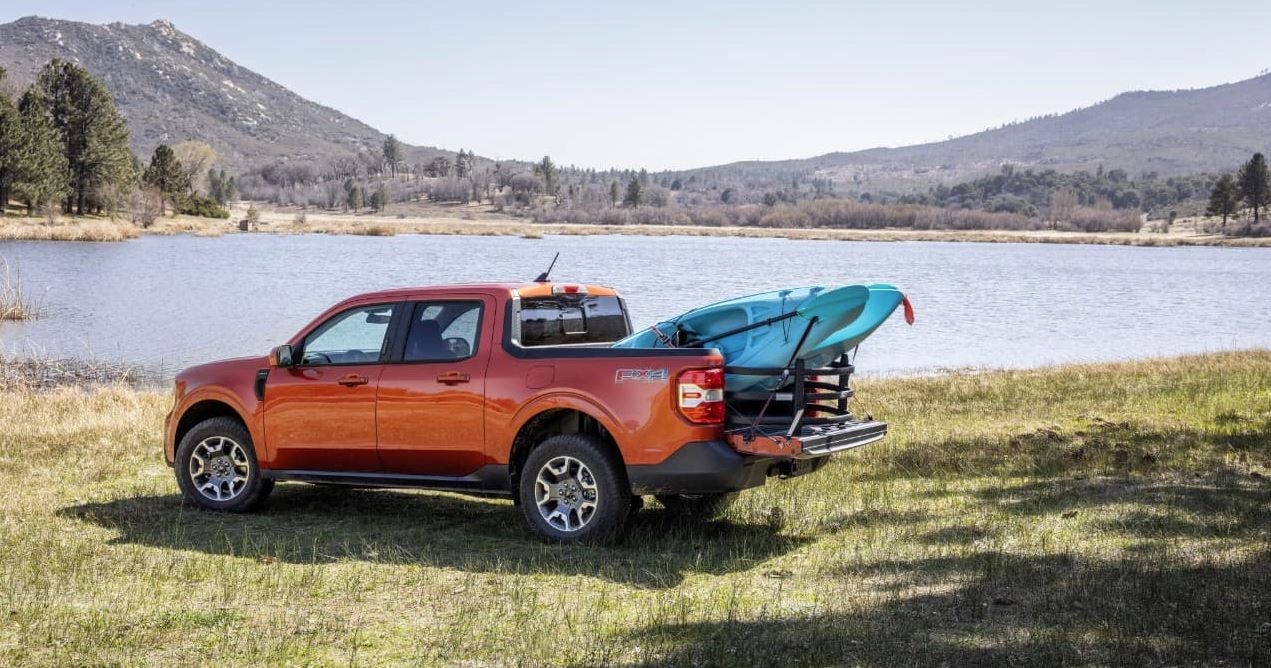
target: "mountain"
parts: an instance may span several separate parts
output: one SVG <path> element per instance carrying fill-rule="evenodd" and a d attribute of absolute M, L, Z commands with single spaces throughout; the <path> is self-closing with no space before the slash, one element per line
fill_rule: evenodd
<path fill-rule="evenodd" d="M 1133 175 L 1146 170 L 1168 175 L 1232 169 L 1255 151 L 1271 150 L 1271 74 L 1239 82 L 1194 90 L 1129 92 L 1092 106 L 940 142 L 904 147 L 833 153 L 800 160 L 742 162 L 675 173 L 766 188 L 812 177 L 833 180 L 839 193 L 923 190 L 937 183 L 954 184 L 1000 169 L 1003 164 L 1062 171 L 1122 168 Z M 157 144 L 196 139 L 211 143 L 231 169 L 240 170 L 279 159 L 321 161 L 363 150 L 378 151 L 385 134 L 336 110 L 302 98 L 281 85 L 239 65 L 163 20 L 144 25 L 98 25 L 28 16 L 0 27 L 0 62 L 18 83 L 28 83 L 48 60 L 58 57 L 80 64 L 106 83 L 131 126 L 133 150 L 147 158 Z M 453 153 L 432 148 L 407 146 L 408 161 L 421 162 Z"/>
<path fill-rule="evenodd" d="M 683 172 L 703 176 L 726 174 L 761 180 L 766 175 L 800 174 L 832 179 L 841 192 L 860 192 L 871 189 L 902 191 L 920 189 L 942 182 L 951 185 L 999 169 L 1004 164 L 1061 171 L 1123 168 L 1133 175 L 1147 170 L 1169 175 L 1232 169 L 1254 152 L 1271 150 L 1271 73 L 1239 82 L 1192 90 L 1127 92 L 1100 103 L 1066 113 L 1043 117 L 940 142 L 903 147 L 832 153 L 801 160 L 741 162 Z"/>
<path fill-rule="evenodd" d="M 157 144 L 199 139 L 213 146 L 226 166 L 236 171 L 280 159 L 324 161 L 361 150 L 379 151 L 386 134 L 336 110 L 305 99 L 272 80 L 239 65 L 163 20 L 140 26 L 114 23 L 105 26 L 28 16 L 0 26 L 0 63 L 21 86 L 30 82 L 49 59 L 59 58 L 81 65 L 107 85 L 131 129 L 133 150 L 147 159 Z M 426 147 L 405 147 L 411 163 L 453 153 Z"/>

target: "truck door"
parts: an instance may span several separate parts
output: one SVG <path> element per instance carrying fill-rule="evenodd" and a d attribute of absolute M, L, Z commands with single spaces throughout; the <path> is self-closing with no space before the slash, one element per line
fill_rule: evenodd
<path fill-rule="evenodd" d="M 381 376 L 377 401 L 378 452 L 385 471 L 405 474 L 459 476 L 471 473 L 485 464 L 485 379 L 493 341 L 493 298 L 484 294 L 418 302 L 408 305 L 408 322 L 402 325 L 406 333 Z"/>
<path fill-rule="evenodd" d="M 332 316 L 306 336 L 297 354 L 300 363 L 292 367 L 271 369 L 268 379 L 264 415 L 267 440 L 275 453 L 273 468 L 287 470 L 374 472 L 380 469 L 376 448 L 376 396 L 378 384 L 390 346 L 388 333 L 395 314 L 404 308 L 403 304 L 390 303 L 353 307 Z"/>

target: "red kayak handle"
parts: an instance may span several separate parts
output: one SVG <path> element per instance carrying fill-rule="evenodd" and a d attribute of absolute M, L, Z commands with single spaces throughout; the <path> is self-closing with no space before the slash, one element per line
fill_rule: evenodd
<path fill-rule="evenodd" d="M 902 296 L 902 304 L 904 308 L 904 317 L 907 324 L 912 326 L 915 321 L 915 313 L 912 304 L 911 304 L 907 295 Z"/>

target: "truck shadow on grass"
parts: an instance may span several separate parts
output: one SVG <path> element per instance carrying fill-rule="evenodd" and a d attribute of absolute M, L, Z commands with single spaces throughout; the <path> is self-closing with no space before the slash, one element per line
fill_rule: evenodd
<path fill-rule="evenodd" d="M 911 585 L 883 596 L 867 596 L 847 611 L 722 621 L 658 624 L 622 635 L 623 644 L 640 648 L 632 665 L 665 666 L 797 665 L 802 666 L 860 665 L 948 665 L 952 666 L 1021 665 L 1267 665 L 1271 660 L 1271 627 L 1266 616 L 1271 597 L 1265 586 L 1271 574 L 1271 549 L 1237 562 L 1184 563 L 1182 559 L 1158 556 L 1100 560 L 1061 554 L 1030 556 L 993 553 L 864 564 L 841 575 L 845 578 L 896 576 L 911 578 Z"/>
<path fill-rule="evenodd" d="M 142 496 L 62 508 L 57 515 L 91 523 L 118 533 L 111 544 L 133 544 L 296 564 L 318 564 L 349 561 L 446 567 L 471 572 L 589 576 L 649 588 L 675 587 L 690 572 L 718 575 L 745 570 L 807 544 L 811 538 L 786 536 L 766 525 L 740 524 L 724 520 L 698 524 L 687 523 L 660 509 L 646 509 L 634 516 L 624 543 L 610 547 L 553 546 L 540 543 L 524 527 L 520 512 L 511 503 L 442 494 L 280 484 L 262 511 L 240 515 L 209 513 L 186 504 L 180 495 Z"/>
<path fill-rule="evenodd" d="M 1249 537 L 1271 528 L 1271 486 L 1256 480 L 1252 481 L 1228 474 L 1216 473 L 1186 480 L 1133 477 L 1122 478 L 1104 477 L 1090 478 L 1082 477 L 1040 481 L 981 490 L 978 496 L 998 509 L 1014 515 L 1040 519 L 1054 517 L 1075 519 L 1089 513 L 1097 513 L 1102 517 L 1091 526 L 1101 533 L 1134 538 L 1218 538 Z M 1114 514 L 1100 512 L 1107 506 L 1120 506 Z"/>
<path fill-rule="evenodd" d="M 1232 467 L 1234 462 L 1271 464 L 1271 418 L 1226 413 L 1215 416 L 1207 429 L 1190 426 L 1164 426 L 1150 422 L 1112 421 L 1097 416 L 1081 415 L 1069 426 L 1053 425 L 1010 434 L 953 437 L 935 441 L 910 443 L 872 461 L 868 470 L 861 473 L 860 479 L 873 481 L 940 476 L 1057 476 L 1077 473 L 1106 474 L 1153 474 L 1183 471 L 1211 471 Z"/>
<path fill-rule="evenodd" d="M 804 576 L 853 595 L 829 594 L 810 605 L 806 597 L 767 601 L 760 615 L 737 619 L 659 623 L 620 634 L 618 646 L 638 648 L 627 666 L 734 666 L 940 665 L 961 666 L 1078 665 L 1271 665 L 1271 486 L 1264 476 L 1228 469 L 1212 471 L 1142 470 L 1170 457 L 1154 447 L 1167 442 L 1190 447 L 1205 435 L 1189 431 L 1162 433 L 1122 424 L 1076 436 L 1081 440 L 1041 436 L 1081 454 L 1062 457 L 1074 468 L 1047 468 L 1056 475 L 1000 479 L 993 475 L 970 478 L 985 485 L 938 495 L 915 494 L 919 508 L 856 513 L 842 520 L 848 528 L 881 521 L 899 527 L 938 524 L 915 536 L 926 550 L 897 550 L 897 557 L 852 559 L 789 574 L 792 591 Z M 1002 514 L 1029 524 L 1050 524 L 1040 531 L 1072 538 L 1055 542 L 1042 553 L 1014 551 L 999 524 L 981 519 Z M 1095 439 L 1105 439 L 1110 448 L 1130 451 L 1130 458 L 1114 455 L 1102 469 L 1085 465 Z M 1271 441 L 1255 442 L 1240 434 L 1217 436 L 1218 444 L 1234 451 L 1265 452 Z M 942 518 L 923 505 L 963 496 L 973 512 Z M 969 480 L 960 475 L 943 472 L 950 479 Z"/>

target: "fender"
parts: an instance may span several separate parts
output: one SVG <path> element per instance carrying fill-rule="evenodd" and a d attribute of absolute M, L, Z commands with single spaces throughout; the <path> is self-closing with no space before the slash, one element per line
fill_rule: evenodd
<path fill-rule="evenodd" d="M 173 409 L 165 434 L 165 454 L 170 464 L 175 459 L 176 432 L 181 420 L 191 407 L 203 401 L 215 401 L 225 404 L 231 408 L 245 425 L 250 435 L 259 461 L 263 464 L 272 460 L 272 453 L 266 440 L 262 422 L 259 412 L 260 405 L 252 396 L 252 409 L 248 409 L 238 394 L 227 388 L 220 386 L 202 386 L 181 398 Z"/>
<path fill-rule="evenodd" d="M 509 436 L 496 445 L 496 458 L 504 462 L 509 460 L 511 447 L 516 434 L 533 418 L 546 411 L 556 409 L 573 409 L 590 416 L 599 422 L 610 434 L 621 452 L 629 433 L 611 411 L 593 397 L 575 391 L 563 390 L 549 390 L 525 402 L 512 417 Z"/>

